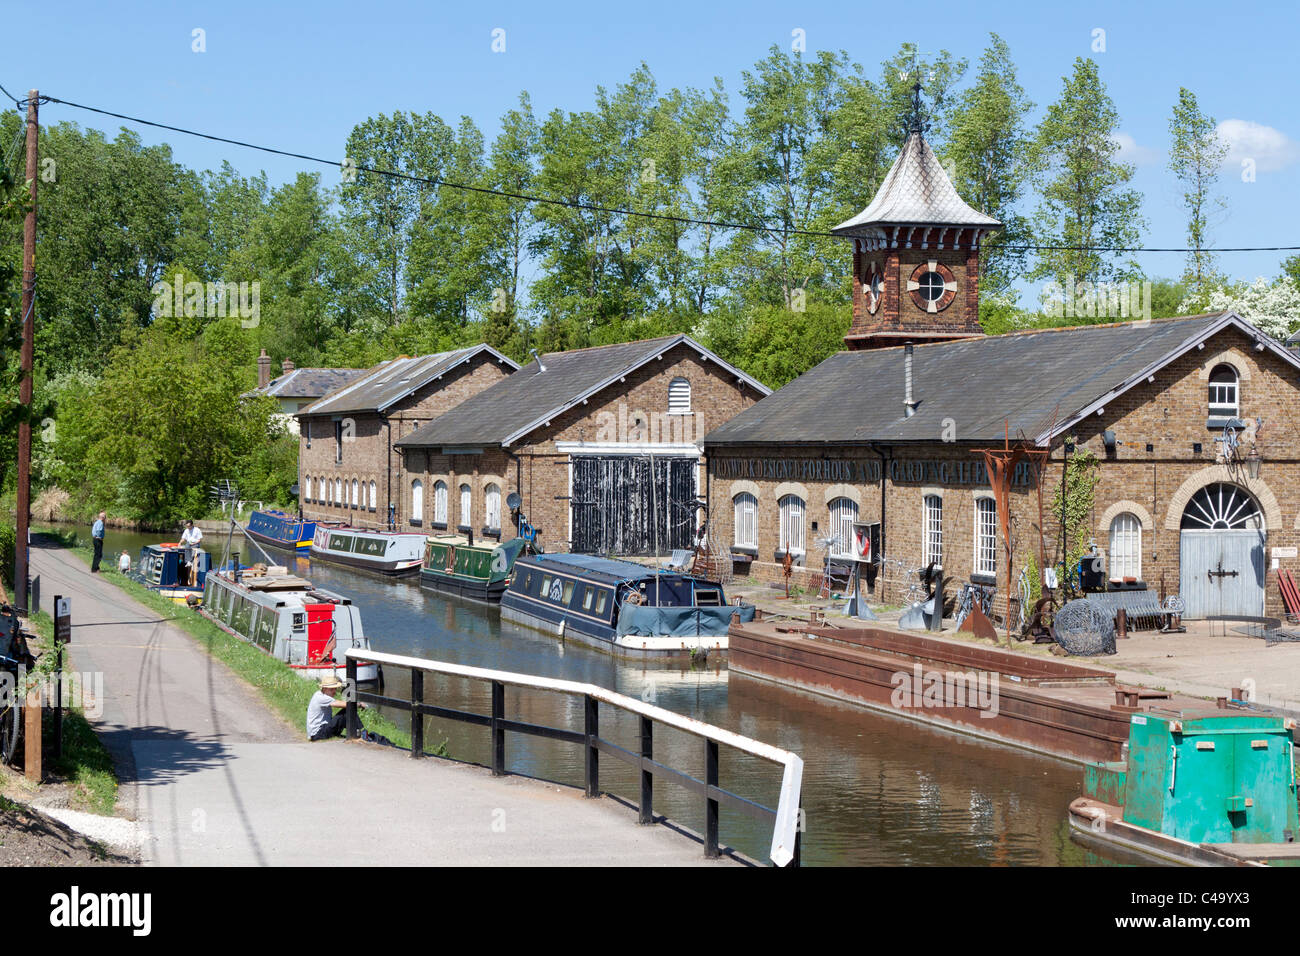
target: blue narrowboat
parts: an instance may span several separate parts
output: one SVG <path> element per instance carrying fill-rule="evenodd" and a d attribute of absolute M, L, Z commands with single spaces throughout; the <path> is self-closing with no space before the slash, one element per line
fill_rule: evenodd
<path fill-rule="evenodd" d="M 136 576 L 145 586 L 178 603 L 186 603 L 189 598 L 201 598 L 207 573 L 211 565 L 211 555 L 202 549 L 198 550 L 195 560 L 197 566 L 196 583 L 191 586 L 191 570 L 185 559 L 186 549 L 175 543 L 160 543 L 143 546 L 136 567 Z"/>
<path fill-rule="evenodd" d="M 316 522 L 299 520 L 279 510 L 252 511 L 246 530 L 249 535 L 260 542 L 281 548 L 297 551 L 305 551 L 311 548 L 316 526 Z"/>
<path fill-rule="evenodd" d="M 520 556 L 515 563 L 514 575 L 502 598 L 502 618 L 628 656 L 655 655 L 699 655 L 726 650 L 731 617 L 738 614 L 742 623 L 753 620 L 755 609 L 752 604 L 727 604 L 722 584 L 689 574 L 665 572 L 633 563 L 592 556 L 562 553 Z"/>

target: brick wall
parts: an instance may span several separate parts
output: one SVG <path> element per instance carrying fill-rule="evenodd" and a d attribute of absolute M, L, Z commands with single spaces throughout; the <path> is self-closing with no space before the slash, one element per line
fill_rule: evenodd
<path fill-rule="evenodd" d="M 1149 586 L 1170 593 L 1180 592 L 1179 527 L 1187 499 L 1199 488 L 1213 481 L 1230 481 L 1252 493 L 1264 511 L 1267 536 L 1266 614 L 1281 616 L 1282 605 L 1271 560 L 1272 548 L 1300 547 L 1300 436 L 1290 423 L 1300 419 L 1300 373 L 1271 354 L 1255 351 L 1250 338 L 1229 329 L 1135 388 L 1070 430 L 1080 446 L 1094 452 L 1101 464 L 1090 526 L 1103 553 L 1109 551 L 1109 523 L 1121 510 L 1137 514 L 1142 522 L 1141 573 Z M 859 521 L 879 521 L 881 482 L 844 481 L 845 466 L 831 466 L 827 478 L 804 476 L 802 462 L 880 462 L 868 445 L 850 449 L 801 443 L 795 445 L 708 449 L 711 526 L 729 543 L 734 537 L 733 496 L 743 490 L 758 498 L 758 555 L 748 572 L 754 580 L 780 582 L 778 496 L 805 489 L 806 568 L 795 571 L 794 582 L 803 583 L 821 567 L 824 555 L 813 539 L 827 532 L 830 498 L 850 495 L 859 501 Z M 943 557 L 947 577 L 961 581 L 971 578 L 975 557 L 975 498 L 990 491 L 986 483 L 931 480 L 896 480 L 885 470 L 885 555 L 919 566 L 923 554 L 924 498 L 928 493 L 942 496 Z M 1208 429 L 1207 378 L 1211 369 L 1223 360 L 1240 369 L 1240 417 L 1265 419 L 1259 442 L 1263 458 L 1259 479 L 1252 482 L 1241 465 L 1230 468 L 1215 462 L 1219 432 Z M 1038 493 L 1030 486 L 1017 486 L 1011 496 L 1013 577 L 1039 549 Z M 1049 563 L 1055 561 L 1059 530 L 1051 514 L 1053 496 L 1062 479 L 1063 440 L 1054 446 L 1043 486 L 1044 536 Z M 948 461 L 950 475 L 981 460 L 970 443 L 920 446 L 898 455 L 900 461 Z M 735 476 L 727 458 L 795 460 L 794 475 Z M 997 547 L 998 608 L 1005 606 L 1006 586 L 1005 554 L 1000 534 Z M 1106 429 L 1115 432 L 1117 448 L 1109 457 L 1101 437 Z M 1282 557 L 1278 565 L 1300 575 L 1300 560 Z M 883 600 L 890 601 L 892 582 L 886 580 Z"/>
<path fill-rule="evenodd" d="M 915 333 L 913 341 L 925 341 L 927 336 L 974 335 L 983 334 L 978 319 L 978 252 L 972 248 L 922 249 L 918 246 L 911 248 L 854 251 L 853 320 L 846 340 L 851 347 L 870 347 L 871 342 L 858 337 L 882 333 Z M 907 287 L 917 267 L 933 263 L 949 270 L 957 287 L 956 295 L 945 309 L 931 314 L 916 303 Z M 881 305 L 873 315 L 868 308 L 870 277 L 877 268 L 881 271 L 883 281 Z M 899 338 L 880 339 L 876 344 L 887 345 L 898 344 Z M 953 230 L 944 232 L 951 244 Z"/>
<path fill-rule="evenodd" d="M 336 441 L 334 416 L 306 416 L 302 419 L 303 433 L 300 437 L 299 479 L 304 516 L 313 520 L 344 521 L 361 528 L 386 528 L 390 498 L 396 506 L 396 518 L 399 528 L 409 520 L 410 494 L 409 484 L 405 484 L 400 454 L 390 444 L 505 377 L 509 370 L 490 356 L 480 355 L 468 364 L 457 367 L 390 408 L 384 416 L 370 411 L 339 416 L 346 430 L 342 446 Z M 346 481 L 342 504 L 316 491 L 322 482 Z M 375 497 L 361 493 L 361 482 L 374 483 Z M 358 503 L 353 505 L 351 482 L 358 482 Z"/>

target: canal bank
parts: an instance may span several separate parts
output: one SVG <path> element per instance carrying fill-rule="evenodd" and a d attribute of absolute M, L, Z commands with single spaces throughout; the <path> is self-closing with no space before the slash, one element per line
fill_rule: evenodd
<path fill-rule="evenodd" d="M 573 789 L 520 778 L 497 779 L 480 769 L 436 760 L 414 763 L 397 750 L 341 741 L 307 743 L 301 726 L 289 725 L 264 706 L 257 693 L 177 628 L 87 569 L 75 555 L 45 539 L 34 542 L 32 567 L 41 577 L 43 606 L 57 593 L 72 598 L 74 626 L 70 652 L 79 670 L 103 674 L 102 713 L 95 726 L 115 760 L 121 782 L 119 809 L 145 829 L 142 860 L 157 865 L 350 865 L 587 864 L 692 865 L 705 862 L 697 844 L 664 826 L 637 827 L 635 814 L 611 799 L 587 800 Z"/>

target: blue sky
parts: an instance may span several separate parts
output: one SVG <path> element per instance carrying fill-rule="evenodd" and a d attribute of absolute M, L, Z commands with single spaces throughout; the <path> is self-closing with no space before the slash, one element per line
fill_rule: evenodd
<path fill-rule="evenodd" d="M 1235 149 L 1219 186 L 1230 204 L 1211 234 L 1216 246 L 1300 245 L 1300 108 L 1293 65 L 1300 6 L 1286 3 L 1026 3 L 693 3 L 676 0 L 548 4 L 503 2 L 437 3 L 331 0 L 315 2 L 45 3 L 30 11 L 4 0 L 5 22 L 13 26 L 35 13 L 33 43 L 7 42 L 0 81 L 15 94 L 37 86 L 43 93 L 155 120 L 315 155 L 339 157 L 351 127 L 371 114 L 396 110 L 431 111 L 450 121 L 469 114 L 490 137 L 500 116 L 526 88 L 538 113 L 589 108 L 596 85 L 614 86 L 645 60 L 662 87 L 705 86 L 720 76 L 737 105 L 741 73 L 776 43 L 789 48 L 793 29 L 803 29 L 809 50 L 844 49 L 873 76 L 903 42 L 915 42 L 923 52 L 949 51 L 975 64 L 992 30 L 1007 40 L 1037 114 L 1060 93 L 1062 79 L 1077 55 L 1094 56 L 1117 107 L 1149 223 L 1144 245 L 1180 246 L 1185 243 L 1178 191 L 1165 166 L 1169 115 L 1181 84 L 1195 91 L 1204 110 L 1229 125 Z M 246 174 L 262 169 L 280 183 L 310 164 L 140 127 L 145 142 L 169 141 L 181 163 L 214 169 L 224 157 Z M 1272 275 L 1286 253 L 1225 253 L 1220 264 L 1235 278 Z M 41 110 L 45 124 L 67 119 L 115 133 L 117 122 L 51 103 Z M 1182 267 L 1178 254 L 1148 254 L 1141 261 L 1149 275 L 1176 275 Z M 505 53 L 492 51 L 492 30 L 505 29 Z M 192 52 L 192 30 L 205 31 L 206 52 Z M 1255 181 L 1242 182 L 1241 159 L 1254 160 Z"/>

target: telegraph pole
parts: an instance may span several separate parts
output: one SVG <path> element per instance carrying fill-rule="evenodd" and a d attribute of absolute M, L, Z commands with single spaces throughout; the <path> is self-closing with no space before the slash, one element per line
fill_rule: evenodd
<path fill-rule="evenodd" d="M 34 320 L 36 213 L 38 173 L 38 91 L 34 89 L 27 92 L 26 173 L 30 189 L 29 208 L 24 225 L 24 236 L 21 309 L 23 313 L 22 327 L 20 403 L 21 407 L 18 438 L 18 452 L 15 559 L 15 607 L 21 613 L 28 613 L 30 482 L 31 444 L 31 425 L 30 418 L 33 396 L 32 376 L 34 357 Z"/>

